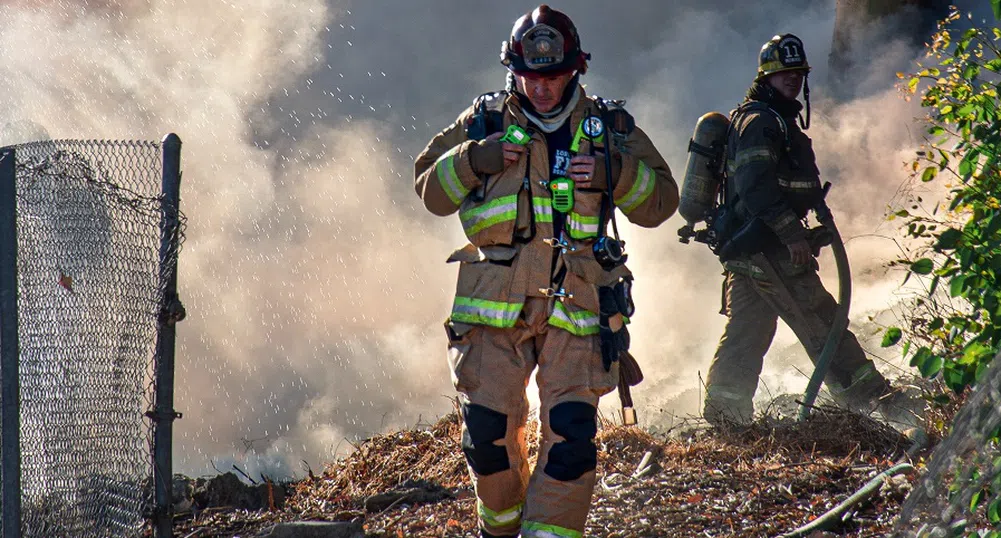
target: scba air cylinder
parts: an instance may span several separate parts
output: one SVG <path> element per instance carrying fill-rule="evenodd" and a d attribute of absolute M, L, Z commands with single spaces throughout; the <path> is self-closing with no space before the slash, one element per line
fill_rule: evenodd
<path fill-rule="evenodd" d="M 689 151 L 680 199 L 679 212 L 690 227 L 706 219 L 707 212 L 712 208 L 720 187 L 723 153 L 730 122 L 726 116 L 718 112 L 709 112 L 699 118 L 689 145 Z"/>

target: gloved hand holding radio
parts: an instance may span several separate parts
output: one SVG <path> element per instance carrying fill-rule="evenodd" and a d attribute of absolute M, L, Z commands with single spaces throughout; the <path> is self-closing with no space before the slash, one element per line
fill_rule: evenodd
<path fill-rule="evenodd" d="M 570 159 L 569 177 L 573 179 L 577 188 L 599 190 L 607 190 L 608 182 L 604 155 L 597 151 L 595 155 L 575 155 Z M 613 151 L 611 162 L 612 166 L 612 187 L 616 186 L 621 170 L 621 155 Z"/>
<path fill-rule="evenodd" d="M 517 162 L 525 150 L 525 146 L 500 140 L 506 133 L 498 132 L 488 136 L 483 140 L 470 145 L 469 151 L 470 165 L 475 173 L 489 175 L 499 173 L 512 164 Z"/>

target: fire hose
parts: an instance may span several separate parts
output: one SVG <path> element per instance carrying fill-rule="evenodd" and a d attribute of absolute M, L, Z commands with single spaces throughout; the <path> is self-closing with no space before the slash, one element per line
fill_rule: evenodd
<path fill-rule="evenodd" d="M 913 466 L 907 463 L 900 463 L 878 474 L 857 491 L 846 499 L 830 510 L 809 523 L 781 536 L 780 538 L 797 538 L 806 536 L 815 531 L 828 529 L 843 520 L 849 509 L 871 498 L 886 480 L 902 473 L 913 471 Z"/>
<path fill-rule="evenodd" d="M 832 237 L 831 245 L 837 269 L 839 288 L 838 305 L 832 325 L 822 350 L 815 363 L 815 368 L 805 392 L 798 417 L 799 422 L 807 419 L 809 415 L 831 362 L 837 351 L 848 325 L 848 321 L 851 296 L 851 276 L 847 255 L 843 241 L 834 222 L 833 216 L 826 204 L 822 201 L 815 210 L 818 221 L 829 231 Z"/>

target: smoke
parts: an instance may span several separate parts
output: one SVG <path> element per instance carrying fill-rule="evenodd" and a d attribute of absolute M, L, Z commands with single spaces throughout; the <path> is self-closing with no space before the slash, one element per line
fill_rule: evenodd
<path fill-rule="evenodd" d="M 185 416 L 175 424 L 175 468 L 189 474 L 231 470 L 234 463 L 253 476 L 303 474 L 300 459 L 315 467 L 349 450 L 357 438 L 435 418 L 451 409 L 442 324 L 450 306 L 456 270 L 443 259 L 465 240 L 455 218 L 435 218 L 424 210 L 412 189 L 413 157 L 478 94 L 503 87 L 504 72 L 496 57 L 514 19 L 536 5 L 525 1 L 498 3 L 311 0 L 190 3 L 185 1 L 109 0 L 79 4 L 37 0 L 4 3 L 0 44 L 8 54 L 0 78 L 0 101 L 8 112 L 4 144 L 47 134 L 55 138 L 157 138 L 174 131 L 183 139 L 182 208 L 188 216 L 187 240 L 180 260 L 180 293 L 190 316 L 180 325 L 176 406 Z M 835 184 L 830 201 L 848 245 L 856 281 L 854 327 L 871 330 L 864 322 L 892 305 L 898 277 L 884 273 L 883 264 L 897 254 L 891 241 L 867 236 L 896 233 L 881 217 L 906 173 L 904 166 L 919 139 L 908 125 L 921 111 L 896 94 L 894 72 L 906 68 L 915 51 L 889 42 L 880 62 L 868 66 L 872 90 L 853 102 L 836 102 L 824 82 L 835 14 L 834 0 L 811 0 L 793 9 L 777 0 L 748 4 L 714 1 L 634 1 L 619 10 L 593 0 L 566 5 L 594 59 L 584 80 L 590 93 L 629 100 L 627 106 L 667 158 L 680 185 L 691 131 L 701 113 L 735 107 L 753 76 L 760 44 L 776 33 L 791 32 L 803 37 L 813 66 L 814 136 L 824 178 Z M 699 372 L 706 372 L 724 322 L 717 309 L 721 281 L 719 264 L 704 247 L 677 243 L 678 217 L 652 231 L 623 225 L 635 274 L 638 313 L 632 327 L 635 352 L 648 377 L 635 394 L 644 421 L 660 409 L 679 416 L 698 412 Z M 766 362 L 765 384 L 770 391 L 802 390 L 810 365 L 790 333 L 781 331 Z M 825 279 L 834 286 L 831 260 L 823 258 Z M 879 366 L 892 375 L 894 364 Z"/>

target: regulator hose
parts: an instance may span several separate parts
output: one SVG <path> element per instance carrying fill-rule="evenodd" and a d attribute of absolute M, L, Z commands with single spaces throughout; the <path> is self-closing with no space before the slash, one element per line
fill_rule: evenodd
<path fill-rule="evenodd" d="M 848 325 L 851 296 L 851 277 L 849 264 L 844 244 L 835 224 L 830 210 L 825 203 L 821 202 L 815 210 L 818 221 L 832 234 L 832 249 L 838 273 L 839 292 L 838 303 L 833 323 L 821 352 L 815 363 L 815 368 L 809 382 L 801 404 L 798 420 L 803 421 L 807 419 L 817 396 L 821 385 L 828 371 L 831 362 L 837 351 Z"/>
<path fill-rule="evenodd" d="M 913 466 L 907 463 L 901 463 L 882 472 L 877 475 L 856 492 L 833 508 L 808 524 L 782 536 L 779 538 L 796 538 L 807 536 L 814 531 L 828 529 L 841 520 L 850 508 L 867 500 L 878 491 L 885 479 L 914 470 Z"/>

